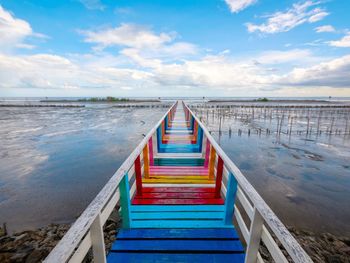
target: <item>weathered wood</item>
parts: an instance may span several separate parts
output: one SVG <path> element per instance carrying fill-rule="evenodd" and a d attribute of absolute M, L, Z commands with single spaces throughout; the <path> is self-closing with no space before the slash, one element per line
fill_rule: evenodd
<path fill-rule="evenodd" d="M 77 249 L 74 253 L 72 257 L 69 259 L 69 263 L 83 262 L 81 261 L 83 261 L 91 246 L 91 235 L 90 231 L 89 231 L 86 236 L 85 236 Z"/>
<path fill-rule="evenodd" d="M 261 239 L 267 248 L 270 253 L 272 257 L 275 262 L 288 263 L 288 261 L 284 255 L 281 250 L 272 237 L 265 226 L 263 226 L 262 230 Z"/>
<path fill-rule="evenodd" d="M 257 260 L 258 252 L 260 244 L 261 236 L 262 229 L 264 220 L 257 209 L 254 210 L 254 215 L 251 224 L 249 234 L 249 239 L 247 243 L 247 247 L 246 254 L 245 263 L 255 263 Z"/>
<path fill-rule="evenodd" d="M 105 245 L 104 240 L 104 236 L 102 224 L 101 220 L 100 215 L 98 215 L 92 224 L 90 229 L 91 237 L 91 242 L 92 246 L 93 256 L 94 263 L 106 263 Z"/>

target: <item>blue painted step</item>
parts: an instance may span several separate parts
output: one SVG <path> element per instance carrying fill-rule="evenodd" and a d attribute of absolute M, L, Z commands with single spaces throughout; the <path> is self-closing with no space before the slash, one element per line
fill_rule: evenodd
<path fill-rule="evenodd" d="M 210 229 L 121 229 L 116 237 L 119 239 L 166 239 L 211 239 L 239 239 L 237 233 L 234 228 L 229 229 L 215 228 Z"/>
<path fill-rule="evenodd" d="M 138 263 L 159 262 L 192 262 L 190 263 L 203 262 L 207 263 L 216 262 L 244 262 L 244 250 L 240 242 L 237 234 L 234 228 L 212 228 L 210 229 L 124 229 L 120 230 L 109 254 L 107 258 L 107 262 L 121 262 L 125 263 L 132 262 Z"/>
<path fill-rule="evenodd" d="M 110 253 L 107 258 L 107 262 L 111 263 L 115 263 L 119 262 L 124 263 L 164 263 L 168 262 L 175 263 L 183 263 L 187 262 L 194 263 L 223 263 L 227 262 L 234 263 L 239 263 L 244 262 L 245 254 L 169 254 L 151 253 L 153 254 L 145 253 Z"/>

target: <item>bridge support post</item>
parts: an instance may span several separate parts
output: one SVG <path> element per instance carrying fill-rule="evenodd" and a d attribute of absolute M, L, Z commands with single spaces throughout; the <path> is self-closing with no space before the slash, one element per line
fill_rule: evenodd
<path fill-rule="evenodd" d="M 98 215 L 92 224 L 90 229 L 92 246 L 93 254 L 93 261 L 96 263 L 106 263 L 105 245 L 104 241 L 104 237 L 102 224 L 101 220 L 100 215 Z"/>
<path fill-rule="evenodd" d="M 246 254 L 245 263 L 255 263 L 257 260 L 258 252 L 260 244 L 262 230 L 263 224 L 263 218 L 255 207 L 253 217 L 251 223 L 249 234 L 249 239 L 248 241 Z"/>

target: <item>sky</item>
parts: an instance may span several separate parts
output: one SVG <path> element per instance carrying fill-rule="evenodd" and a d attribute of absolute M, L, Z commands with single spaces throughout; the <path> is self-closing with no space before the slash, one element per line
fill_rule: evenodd
<path fill-rule="evenodd" d="M 350 96 L 350 1 L 338 0 L 280 1 L 270 0 L 86 0 L 0 0 L 0 97 L 28 97 L 32 96 L 51 97 L 127 96 L 131 97 L 188 96 L 271 97 Z"/>

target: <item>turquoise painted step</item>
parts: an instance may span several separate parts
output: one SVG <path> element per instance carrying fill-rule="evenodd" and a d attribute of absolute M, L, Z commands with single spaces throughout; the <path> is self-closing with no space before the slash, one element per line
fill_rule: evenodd
<path fill-rule="evenodd" d="M 183 158 L 179 159 L 173 158 L 155 158 L 154 161 L 154 165 L 157 166 L 203 166 L 205 160 L 201 158 Z"/>

